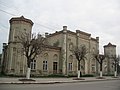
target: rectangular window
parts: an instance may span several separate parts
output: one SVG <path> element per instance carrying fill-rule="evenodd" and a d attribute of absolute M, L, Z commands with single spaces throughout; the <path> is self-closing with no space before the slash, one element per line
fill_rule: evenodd
<path fill-rule="evenodd" d="M 58 63 L 57 62 L 53 62 L 53 74 L 57 74 L 58 67 Z"/>
<path fill-rule="evenodd" d="M 43 61 L 43 69 L 44 71 L 47 70 L 47 61 Z"/>
<path fill-rule="evenodd" d="M 68 70 L 71 71 L 72 71 L 72 63 L 69 63 L 68 66 Z"/>
<path fill-rule="evenodd" d="M 95 66 L 96 65 L 92 64 L 92 72 L 95 72 Z"/>
<path fill-rule="evenodd" d="M 31 70 L 35 70 L 36 68 L 36 60 L 32 60 L 31 63 Z"/>

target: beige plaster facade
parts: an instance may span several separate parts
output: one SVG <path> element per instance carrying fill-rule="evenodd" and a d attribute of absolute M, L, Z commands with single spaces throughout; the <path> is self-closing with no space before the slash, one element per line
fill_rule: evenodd
<path fill-rule="evenodd" d="M 91 34 L 78 30 L 77 30 L 74 32 L 67 29 L 67 26 L 63 26 L 63 30 L 59 31 L 57 31 L 54 33 L 50 34 L 46 32 L 45 35 L 45 37 L 47 40 L 49 48 L 48 46 L 45 52 L 44 50 L 43 53 L 36 57 L 36 58 L 31 64 L 31 74 L 40 76 L 41 75 L 59 74 L 68 75 L 75 75 L 77 74 L 78 66 L 77 61 L 74 55 L 72 54 L 71 49 L 74 45 L 75 46 L 85 45 L 88 51 L 86 60 L 85 61 L 81 61 L 81 70 L 82 74 L 94 74 L 94 75 L 98 74 L 99 68 L 99 66 L 96 60 L 94 59 L 93 54 L 99 52 L 99 37 L 93 38 L 92 39 Z M 18 41 L 17 36 L 19 36 L 22 34 L 27 32 L 27 33 L 31 34 L 33 23 L 30 19 L 27 19 L 22 16 L 23 17 L 18 17 L 10 19 L 10 28 L 9 39 L 8 44 L 4 50 L 4 63 L 5 61 L 4 67 L 4 71 L 6 74 L 21 75 L 25 75 L 26 73 L 27 64 L 26 63 L 26 57 L 20 52 L 21 48 L 22 47 Z M 105 46 L 105 52 L 107 53 L 109 52 L 109 48 L 106 48 Z M 116 48 L 112 49 L 113 50 Z"/>

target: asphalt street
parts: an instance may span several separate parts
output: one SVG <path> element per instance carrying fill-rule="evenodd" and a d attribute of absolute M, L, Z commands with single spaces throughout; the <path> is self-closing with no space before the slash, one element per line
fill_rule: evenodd
<path fill-rule="evenodd" d="M 113 80 L 111 81 L 103 81 L 87 82 L 71 83 L 67 83 L 51 84 L 1 84 L 0 86 L 0 90 L 120 90 L 120 80 Z"/>

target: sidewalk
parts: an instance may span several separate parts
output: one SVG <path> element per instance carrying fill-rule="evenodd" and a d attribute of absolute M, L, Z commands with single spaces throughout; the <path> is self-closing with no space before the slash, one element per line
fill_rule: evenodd
<path fill-rule="evenodd" d="M 72 80 L 75 78 L 30 78 L 35 80 L 37 81 L 26 81 L 22 82 L 24 81 L 20 81 L 18 80 L 23 78 L 12 78 L 14 77 L 10 78 L 0 77 L 0 84 L 49 84 L 64 83 L 72 83 L 83 82 L 87 82 L 100 81 L 115 80 L 120 80 L 120 76 L 119 78 L 105 77 L 104 78 L 106 79 L 96 79 L 96 77 L 82 77 L 86 80 Z"/>

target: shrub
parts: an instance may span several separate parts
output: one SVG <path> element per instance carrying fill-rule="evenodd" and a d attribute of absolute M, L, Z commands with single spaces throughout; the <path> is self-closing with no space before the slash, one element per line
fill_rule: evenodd
<path fill-rule="evenodd" d="M 82 77 L 94 77 L 94 75 L 92 74 L 84 74 L 86 75 L 82 75 Z"/>
<path fill-rule="evenodd" d="M 48 75 L 48 77 L 65 77 L 65 75 L 59 74 L 50 74 L 52 75 Z"/>
<path fill-rule="evenodd" d="M 94 75 L 92 74 L 85 74 L 81 75 L 81 77 L 94 77 Z M 68 75 L 68 77 L 77 77 L 77 75 Z"/>
<path fill-rule="evenodd" d="M 103 76 L 114 76 L 114 74 L 103 74 Z"/>

